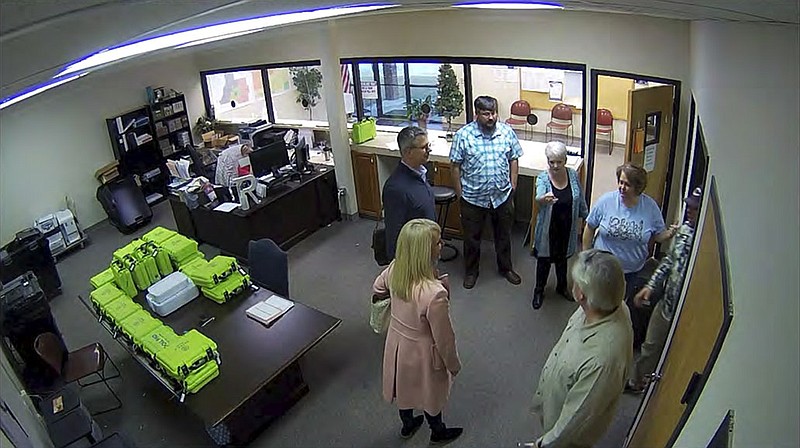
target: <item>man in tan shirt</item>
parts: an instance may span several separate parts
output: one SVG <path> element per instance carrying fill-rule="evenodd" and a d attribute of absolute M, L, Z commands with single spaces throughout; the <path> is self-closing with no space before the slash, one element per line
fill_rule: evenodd
<path fill-rule="evenodd" d="M 544 434 L 536 440 L 535 446 L 544 448 L 567 447 L 591 447 L 602 437 L 612 422 L 618 400 L 623 390 L 632 356 L 632 327 L 628 308 L 623 302 L 625 287 L 624 275 L 618 260 L 608 252 L 591 249 L 579 254 L 573 269 L 573 296 L 580 306 L 570 318 L 562 335 L 550 354 L 541 375 L 534 399 L 534 411 L 540 416 Z"/>

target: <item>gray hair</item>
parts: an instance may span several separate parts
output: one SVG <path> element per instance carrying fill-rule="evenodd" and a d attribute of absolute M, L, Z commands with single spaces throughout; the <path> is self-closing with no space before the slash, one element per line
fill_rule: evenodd
<path fill-rule="evenodd" d="M 398 133 L 397 140 L 401 155 L 405 155 L 409 149 L 411 149 L 416 139 L 421 136 L 427 136 L 427 131 L 419 127 L 415 126 L 409 126 L 404 128 Z"/>
<path fill-rule="evenodd" d="M 623 271 L 617 258 L 609 252 L 596 249 L 590 249 L 580 253 L 572 269 L 573 280 L 585 295 L 589 306 L 593 309 L 608 312 L 617 308 L 623 301 L 626 285 Z"/>
<path fill-rule="evenodd" d="M 560 159 L 567 160 L 567 150 L 565 144 L 561 142 L 557 141 L 552 141 L 546 144 L 545 150 L 545 154 L 548 160 L 553 159 Z"/>

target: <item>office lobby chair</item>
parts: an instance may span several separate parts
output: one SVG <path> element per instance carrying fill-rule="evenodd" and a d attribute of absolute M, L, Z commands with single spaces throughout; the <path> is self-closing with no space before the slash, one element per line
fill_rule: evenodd
<path fill-rule="evenodd" d="M 107 381 L 120 376 L 119 370 L 100 343 L 95 343 L 69 353 L 61 343 L 57 335 L 47 332 L 37 336 L 34 343 L 34 348 L 36 352 L 58 375 L 65 384 L 76 382 L 79 386 L 84 387 L 102 382 L 113 396 L 117 404 L 109 408 L 94 413 L 91 415 L 99 415 L 122 407 L 122 402 Z M 105 375 L 106 360 L 110 362 L 116 373 L 110 376 Z M 97 375 L 98 379 L 82 384 L 80 380 L 90 375 Z"/>
<path fill-rule="evenodd" d="M 289 297 L 289 283 L 288 260 L 287 254 L 271 239 L 261 239 L 249 242 L 248 251 L 248 261 L 251 280 L 257 285 L 265 288 L 277 294 L 287 298 Z"/>
<path fill-rule="evenodd" d="M 596 126 L 595 130 L 596 134 L 604 134 L 609 136 L 609 155 L 612 154 L 613 148 L 613 138 L 614 134 L 613 123 L 614 119 L 610 110 L 606 109 L 598 109 L 596 117 Z"/>
<path fill-rule="evenodd" d="M 570 139 L 570 144 L 574 138 L 572 107 L 562 103 L 558 103 L 551 109 L 551 119 L 546 125 L 546 141 L 550 141 L 553 131 L 563 132 L 565 136 L 569 135 Z"/>
<path fill-rule="evenodd" d="M 438 213 L 437 222 L 442 230 L 442 238 L 444 242 L 440 256 L 441 261 L 450 261 L 454 259 L 459 255 L 459 251 L 453 244 L 449 242 L 449 238 L 444 238 L 444 230 L 449 211 L 450 205 L 458 199 L 453 188 L 442 186 L 432 186 L 435 202 L 438 207 Z M 445 256 L 445 247 L 453 252 Z"/>
<path fill-rule="evenodd" d="M 525 100 L 520 99 L 512 103 L 510 111 L 510 117 L 506 119 L 506 123 L 512 126 L 517 125 L 523 125 L 523 132 L 527 134 L 527 118 L 531 111 L 531 105 Z"/>

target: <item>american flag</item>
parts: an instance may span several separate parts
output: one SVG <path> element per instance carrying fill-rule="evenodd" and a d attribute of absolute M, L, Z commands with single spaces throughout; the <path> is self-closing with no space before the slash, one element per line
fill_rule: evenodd
<path fill-rule="evenodd" d="M 350 65 L 346 64 L 340 64 L 341 72 L 341 77 L 343 89 L 343 93 L 352 93 L 351 85 L 350 70 Z"/>

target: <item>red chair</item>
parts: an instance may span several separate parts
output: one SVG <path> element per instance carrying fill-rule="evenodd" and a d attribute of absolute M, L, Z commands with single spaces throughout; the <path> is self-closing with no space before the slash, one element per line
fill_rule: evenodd
<path fill-rule="evenodd" d="M 605 134 L 609 136 L 609 155 L 612 154 L 613 148 L 613 138 L 614 134 L 613 123 L 614 119 L 610 110 L 606 109 L 598 109 L 596 117 L 596 128 L 595 130 L 596 134 Z"/>
<path fill-rule="evenodd" d="M 524 130 L 527 134 L 527 126 L 528 124 L 527 117 L 531 112 L 531 107 L 529 103 L 525 100 L 520 99 L 511 104 L 510 115 L 512 116 L 506 120 L 506 123 L 512 126 L 515 125 L 524 125 Z"/>
<path fill-rule="evenodd" d="M 564 132 L 565 136 L 569 133 L 570 139 L 570 143 L 574 140 L 573 127 L 573 114 L 572 107 L 563 103 L 559 103 L 554 106 L 551 111 L 551 120 L 546 125 L 546 140 L 550 142 L 553 130 Z"/>

